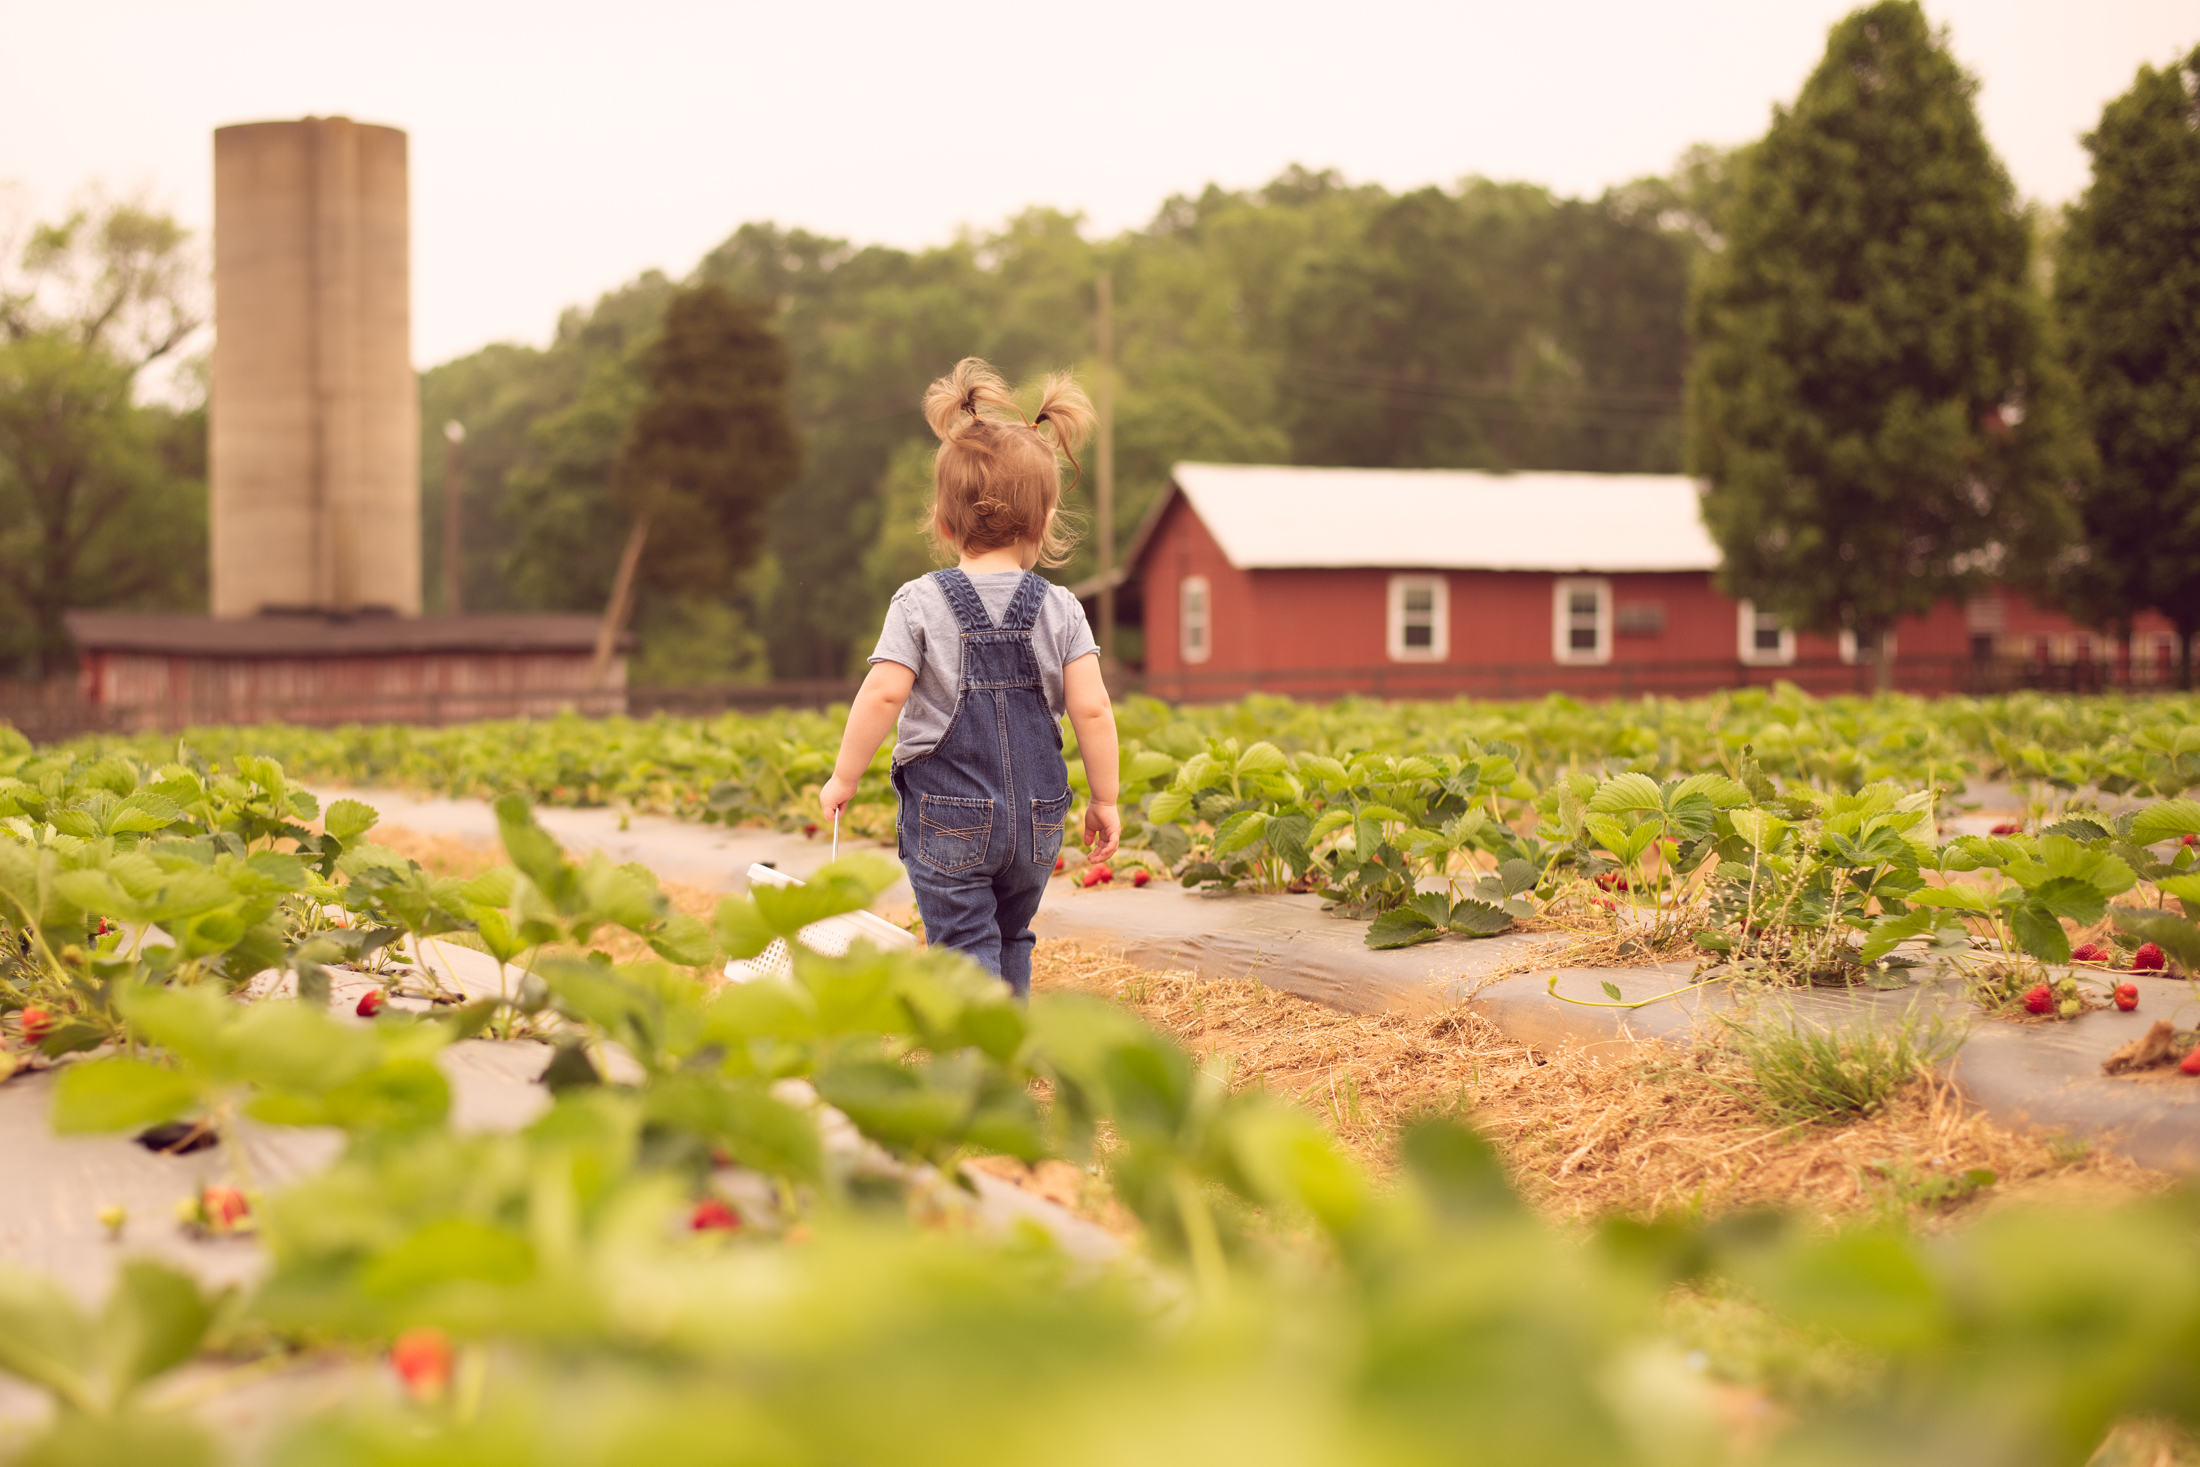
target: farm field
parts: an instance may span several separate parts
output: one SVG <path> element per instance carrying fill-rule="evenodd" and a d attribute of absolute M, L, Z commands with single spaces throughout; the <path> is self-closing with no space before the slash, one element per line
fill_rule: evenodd
<path fill-rule="evenodd" d="M 965 1460 L 980 1433 L 990 1455 L 1166 1460 L 1256 1450 L 1281 1462 L 1911 1460 L 1958 1439 L 1981 1461 L 2180 1460 L 2200 1323 L 2192 1196 L 2107 1152 L 1989 1123 L 1932 1076 L 1933 1033 L 1814 1034 L 1780 1020 L 1780 991 L 1958 974 L 1986 1022 L 2047 1024 L 2114 1000 L 2120 970 L 2196 966 L 2193 763 L 2183 702 L 1828 703 L 1785 697 L 1690 704 L 1123 709 L 1139 843 L 1116 867 L 1208 886 L 1321 892 L 1379 948 L 1520 929 L 1626 962 L 1684 953 L 1769 996 L 1765 1009 L 1692 1049 L 1620 1059 L 1535 1051 L 1467 1011 L 1347 1016 L 1260 987 L 1144 971 L 1069 942 L 1043 946 L 1029 1010 L 945 954 L 796 952 L 792 977 L 725 986 L 718 968 L 876 895 L 894 872 L 859 852 L 798 889 L 722 898 L 558 847 L 532 806 L 589 803 L 794 829 L 836 727 L 826 718 L 365 730 L 242 729 L 0 754 L 0 1022 L 9 1086 L 42 1089 L 63 1136 L 163 1135 L 201 1160 L 184 1216 L 113 1219 L 106 1292 L 86 1298 L 0 1257 L 0 1366 L 52 1404 L 0 1417 L 0 1460 L 560 1461 Z M 316 798 L 303 779 L 495 797 L 495 847 L 399 832 L 359 800 Z M 536 1116 L 513 1128 L 454 1127 L 453 1068 L 484 1047 L 543 1077 Z M 324 1169 L 265 1183 L 250 1172 L 251 1137 L 288 1127 L 336 1138 Z M 241 1438 L 207 1404 L 272 1388 L 264 1420 Z M 224 1292 L 194 1262 L 243 1248 L 266 1261 Z M 1032 1209 L 1011 1222 L 959 1176 L 1017 1182 Z M 1115 1241 L 1101 1261 L 1061 1243 L 1081 1216 Z M 1953 828 L 1990 781 L 1997 835 Z M 2165 1084 L 2194 1036 L 2171 1023 Z"/>

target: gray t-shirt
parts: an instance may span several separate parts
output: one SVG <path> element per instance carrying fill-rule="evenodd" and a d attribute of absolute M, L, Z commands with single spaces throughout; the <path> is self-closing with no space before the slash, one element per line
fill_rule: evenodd
<path fill-rule="evenodd" d="M 933 750 L 944 736 L 954 713 L 961 672 L 961 629 L 945 594 L 929 576 L 907 582 L 892 598 L 877 647 L 868 662 L 894 661 L 916 673 L 913 690 L 900 715 L 894 758 L 898 763 Z M 1033 624 L 1032 639 L 1048 707 L 1057 719 L 1065 714 L 1064 670 L 1068 663 L 1099 651 L 1081 604 L 1067 588 L 1050 584 Z M 1008 608 L 1025 572 L 1003 571 L 968 575 L 985 609 L 997 623 Z"/>

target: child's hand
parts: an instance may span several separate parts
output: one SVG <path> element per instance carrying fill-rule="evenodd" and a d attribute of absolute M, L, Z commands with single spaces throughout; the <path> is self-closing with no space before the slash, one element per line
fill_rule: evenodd
<path fill-rule="evenodd" d="M 1115 853 L 1119 845 L 1122 821 L 1118 807 L 1112 803 L 1091 802 L 1087 805 L 1084 820 L 1084 841 L 1089 861 L 1096 864 L 1106 861 Z"/>
<path fill-rule="evenodd" d="M 828 819 L 837 817 L 844 809 L 856 790 L 855 781 L 846 780 L 836 773 L 822 787 L 820 793 L 821 808 Z"/>

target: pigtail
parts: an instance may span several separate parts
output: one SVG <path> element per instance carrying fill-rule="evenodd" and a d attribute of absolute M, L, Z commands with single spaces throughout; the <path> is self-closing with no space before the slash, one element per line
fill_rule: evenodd
<path fill-rule="evenodd" d="M 1035 428 L 1053 427 L 1056 446 L 1073 468 L 1073 490 L 1081 481 L 1081 467 L 1076 453 L 1089 439 L 1096 423 L 1096 413 L 1089 399 L 1068 373 L 1055 373 L 1045 379 L 1040 404 L 1032 422 Z"/>
<path fill-rule="evenodd" d="M 923 405 L 925 416 L 934 433 L 944 443 L 959 437 L 980 421 L 999 421 L 999 413 L 1004 410 L 1018 423 L 1023 422 L 1004 381 L 989 364 L 973 356 L 960 360 L 949 373 L 934 381 L 926 392 Z M 985 412 L 988 408 L 996 410 L 991 416 Z"/>

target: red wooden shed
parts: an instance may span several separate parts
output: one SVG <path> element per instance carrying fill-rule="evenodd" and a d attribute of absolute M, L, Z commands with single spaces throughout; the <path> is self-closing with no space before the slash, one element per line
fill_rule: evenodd
<path fill-rule="evenodd" d="M 1486 696 L 1680 694 L 1787 679 L 1818 693 L 1868 689 L 1873 671 L 1848 638 L 1798 634 L 1714 589 L 1718 551 L 1700 521 L 1697 484 L 1686 476 L 1318 468 L 1180 463 L 1124 558 L 1125 601 L 1143 620 L 1145 691 L 1174 701 L 1225 698 L 1259 690 L 1303 696 Z M 2128 662 L 2110 641 L 2013 592 L 2001 591 L 1905 620 L 1895 629 L 1895 683 L 1904 690 L 1946 693 L 2031 680 L 2081 687 L 2116 681 L 2158 682 L 2175 673 L 2176 639 L 2167 622 L 2149 615 L 2135 626 Z"/>

